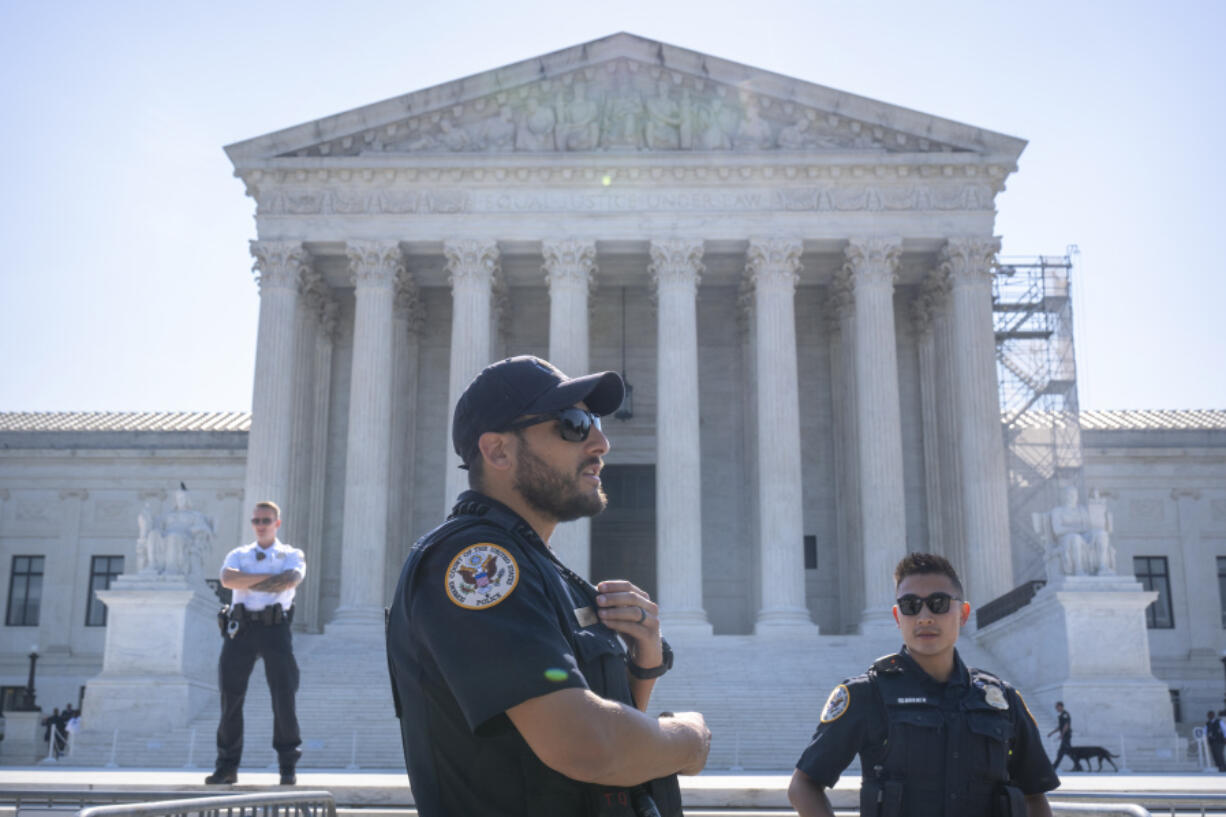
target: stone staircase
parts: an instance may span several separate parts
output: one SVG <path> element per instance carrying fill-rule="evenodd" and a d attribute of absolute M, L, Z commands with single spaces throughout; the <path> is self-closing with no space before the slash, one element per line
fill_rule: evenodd
<path fill-rule="evenodd" d="M 676 654 L 676 667 L 655 686 L 650 712 L 697 710 L 704 713 L 713 734 L 708 770 L 789 770 L 809 741 L 829 691 L 844 678 L 862 672 L 876 657 L 899 648 L 897 632 L 885 630 L 866 636 L 825 636 L 802 634 L 791 638 L 742 636 L 670 637 Z M 404 769 L 398 724 L 393 712 L 381 634 L 368 633 L 357 637 L 295 634 L 295 650 L 302 672 L 297 704 L 304 745 L 300 768 Z M 120 767 L 212 768 L 217 711 L 211 707 L 187 726 L 157 734 L 154 724 L 135 724 L 131 731 L 114 734 L 83 732 L 71 758 L 63 764 L 101 766 L 113 761 Z M 272 722 L 271 703 L 260 663 L 252 675 L 245 710 L 246 725 L 244 769 L 276 768 L 276 758 L 271 746 Z M 1128 746 L 1128 763 L 1133 770 L 1174 771 L 1192 768 L 1174 745 L 1168 750 Z M 998 663 L 969 637 L 958 645 L 965 662 L 990 669 Z M 1044 735 L 1056 722 L 1048 713 L 1034 712 Z M 1118 741 L 1099 741 L 1118 754 Z M 1045 747 L 1054 754 L 1055 740 L 1045 740 Z"/>

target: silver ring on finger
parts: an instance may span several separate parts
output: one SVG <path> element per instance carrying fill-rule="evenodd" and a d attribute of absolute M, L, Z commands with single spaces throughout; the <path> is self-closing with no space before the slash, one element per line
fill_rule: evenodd
<path fill-rule="evenodd" d="M 645 608 L 640 607 L 639 609 L 640 613 L 639 617 L 636 623 L 640 624 L 644 622 L 646 618 L 646 613 Z"/>

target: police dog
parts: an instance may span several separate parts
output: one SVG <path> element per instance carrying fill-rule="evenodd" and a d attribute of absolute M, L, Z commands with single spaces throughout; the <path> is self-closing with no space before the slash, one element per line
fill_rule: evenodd
<path fill-rule="evenodd" d="M 1086 771 L 1091 771 L 1089 762 L 1097 757 L 1098 765 L 1097 771 L 1102 771 L 1102 764 L 1104 760 L 1112 766 L 1115 771 L 1119 771 L 1112 759 L 1119 756 L 1112 753 L 1104 747 L 1098 746 L 1071 746 L 1066 754 L 1074 761 L 1074 771 L 1082 771 L 1081 760 L 1086 762 Z"/>

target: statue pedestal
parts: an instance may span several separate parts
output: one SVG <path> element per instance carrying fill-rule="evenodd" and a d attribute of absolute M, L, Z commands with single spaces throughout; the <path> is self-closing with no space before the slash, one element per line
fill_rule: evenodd
<path fill-rule="evenodd" d="M 48 744 L 42 738 L 46 728 L 40 722 L 46 716 L 40 711 L 5 711 L 4 716 L 6 724 L 4 740 L 0 742 L 0 752 L 7 762 L 29 765 L 46 756 Z"/>
<path fill-rule="evenodd" d="M 1054 712 L 1054 703 L 1061 700 L 1073 716 L 1074 744 L 1091 743 L 1121 736 L 1150 739 L 1173 739 L 1176 735 L 1168 687 L 1152 675 L 1144 609 L 1158 597 L 1156 591 L 1145 591 L 1133 576 L 1065 576 L 1055 585 L 1044 586 L 1027 606 L 973 634 L 976 641 L 998 659 L 1009 680 L 1026 690 L 1028 707 L 1042 715 Z"/>
<path fill-rule="evenodd" d="M 120 575 L 110 588 L 96 593 L 107 606 L 108 620 L 102 673 L 87 683 L 82 722 L 83 729 L 157 734 L 165 729 L 185 726 L 207 706 L 218 707 L 217 665 L 221 644 L 216 618 L 219 602 L 203 583 L 189 583 L 183 576 L 146 574 Z"/>

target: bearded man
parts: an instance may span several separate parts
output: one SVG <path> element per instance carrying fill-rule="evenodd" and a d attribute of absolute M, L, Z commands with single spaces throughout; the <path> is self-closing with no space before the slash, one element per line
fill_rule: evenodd
<path fill-rule="evenodd" d="M 558 523 L 598 514 L 607 504 L 599 476 L 610 445 L 599 420 L 620 406 L 625 388 L 618 374 L 607 372 L 571 379 L 543 359 L 522 355 L 490 365 L 471 382 L 454 407 L 453 444 L 469 475 L 470 490 L 461 494 L 448 520 L 416 543 L 404 566 L 388 617 L 387 650 L 408 772 L 417 809 L 423 817 L 482 815 L 585 815 L 615 817 L 657 813 L 669 817 L 682 814 L 676 774 L 697 774 L 705 765 L 711 736 L 700 713 L 645 714 L 654 684 L 672 665 L 671 651 L 660 635 L 659 609 L 642 590 L 627 580 L 603 581 L 594 586 L 565 566 L 547 544 Z"/>

